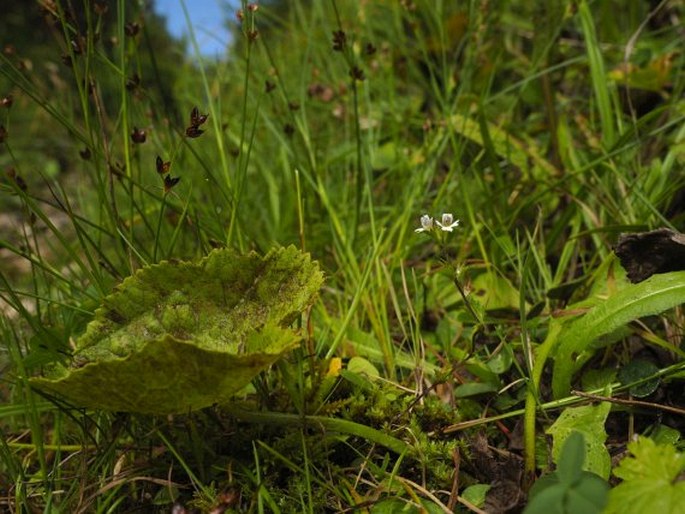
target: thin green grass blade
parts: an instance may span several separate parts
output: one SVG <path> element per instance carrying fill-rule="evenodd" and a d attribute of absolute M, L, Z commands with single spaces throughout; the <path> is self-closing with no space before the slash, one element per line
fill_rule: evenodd
<path fill-rule="evenodd" d="M 602 132 L 602 139 L 606 148 L 611 148 L 616 139 L 616 134 L 615 121 L 612 115 L 612 109 L 609 92 L 607 87 L 608 79 L 604 66 L 602 51 L 596 37 L 595 25 L 593 19 L 593 15 L 587 3 L 583 1 L 579 7 L 579 16 L 585 39 L 591 79 L 600 120 Z"/>
<path fill-rule="evenodd" d="M 298 414 L 291 414 L 272 412 L 247 410 L 238 406 L 229 404 L 225 406 L 227 412 L 241 420 L 253 423 L 262 423 L 274 425 L 302 427 L 309 425 L 319 427 L 325 430 L 347 434 L 375 443 L 400 455 L 411 452 L 411 446 L 404 441 L 368 426 L 348 420 L 338 418 L 322 416 L 302 416 Z"/>

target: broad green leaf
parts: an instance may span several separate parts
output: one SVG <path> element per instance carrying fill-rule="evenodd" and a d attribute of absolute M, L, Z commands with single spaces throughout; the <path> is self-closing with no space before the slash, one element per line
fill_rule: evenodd
<path fill-rule="evenodd" d="M 685 303 L 685 270 L 663 274 L 658 274 L 641 283 L 628 285 L 594 307 L 581 317 L 570 322 L 560 333 L 555 345 L 557 349 L 554 359 L 553 379 L 552 383 L 554 396 L 558 398 L 565 396 L 569 393 L 572 375 L 592 354 L 592 343 L 601 337 L 610 334 L 635 319 L 645 316 L 661 313 L 671 308 Z"/>
<path fill-rule="evenodd" d="M 490 383 L 474 382 L 470 382 L 457 386 L 454 390 L 454 398 L 467 398 L 484 394 L 492 394 L 497 392 L 498 388 L 496 385 Z"/>
<path fill-rule="evenodd" d="M 544 476 L 536 482 L 530 492 L 529 503 L 524 514 L 542 514 L 550 512 L 556 512 L 568 514 L 599 514 L 602 510 L 607 501 L 608 484 L 597 475 L 587 471 L 583 471 L 583 464 L 585 457 L 585 443 L 583 434 L 574 430 L 565 440 L 557 465 L 557 470 L 549 475 Z"/>
<path fill-rule="evenodd" d="M 553 424 L 548 428 L 547 433 L 553 436 L 553 459 L 555 463 L 559 464 L 561 456 L 561 451 L 568 437 L 574 432 L 579 432 L 583 435 L 585 440 L 583 469 L 594 473 L 603 478 L 608 478 L 611 468 L 611 459 L 604 445 L 607 436 L 604 425 L 611 407 L 609 403 L 603 402 L 598 405 L 594 405 L 566 408 Z"/>
<path fill-rule="evenodd" d="M 569 514 L 600 514 L 607 503 L 608 498 L 609 486 L 607 482 L 595 474 L 588 472 L 583 472 L 581 481 L 568 491 L 566 501 Z"/>
<path fill-rule="evenodd" d="M 371 165 L 373 169 L 388 169 L 397 168 L 398 161 L 403 161 L 405 158 L 404 154 L 398 150 L 397 144 L 393 141 L 390 141 L 381 145 L 373 152 Z"/>
<path fill-rule="evenodd" d="M 368 360 L 358 356 L 354 356 L 356 357 L 352 357 L 348 363 L 347 368 L 350 372 L 366 375 L 368 377 L 376 378 L 380 376 L 378 369 Z"/>
<path fill-rule="evenodd" d="M 471 282 L 469 300 L 485 311 L 514 311 L 517 315 L 520 308 L 520 293 L 511 283 L 511 282 L 494 271 L 489 270 L 477 274 Z M 463 304 L 463 299 L 454 284 L 453 279 L 448 273 L 437 274 L 433 277 L 431 286 L 436 293 L 435 299 L 440 306 L 449 311 L 455 305 Z"/>
<path fill-rule="evenodd" d="M 487 493 L 492 486 L 489 484 L 483 484 L 479 483 L 467 487 L 461 494 L 462 498 L 477 507 L 482 508 L 485 503 Z"/>
<path fill-rule="evenodd" d="M 468 372 L 479 378 L 481 382 L 489 383 L 498 388 L 501 384 L 500 378 L 484 363 L 480 361 L 477 357 L 472 357 L 469 361 L 465 363 L 465 367 Z"/>
<path fill-rule="evenodd" d="M 476 276 L 473 280 L 471 285 L 472 293 L 483 306 L 485 310 L 496 310 L 509 309 L 518 312 L 520 305 L 520 293 L 507 279 L 502 277 L 495 272 L 491 271 L 487 271 Z"/>
<path fill-rule="evenodd" d="M 660 369 L 653 362 L 643 359 L 634 359 L 621 368 L 618 374 L 619 381 L 623 384 L 628 384 L 640 381 L 657 373 Z M 659 387 L 660 381 L 657 377 L 646 382 L 641 382 L 630 387 L 629 391 L 632 396 L 639 398 L 643 398 L 649 396 Z"/>
<path fill-rule="evenodd" d="M 681 439 L 681 435 L 680 431 L 674 428 L 662 424 L 658 424 L 656 428 L 650 435 L 651 439 L 658 444 L 676 444 Z"/>
<path fill-rule="evenodd" d="M 417 506 L 414 502 L 397 498 L 388 498 L 375 503 L 371 508 L 369 512 L 372 514 L 441 514 L 444 512 L 437 504 L 421 498 L 421 504 Z"/>
<path fill-rule="evenodd" d="M 532 496 L 523 514 L 543 514 L 564 512 L 563 507 L 568 488 L 560 483 L 552 486 L 544 488 Z"/>
<path fill-rule="evenodd" d="M 274 249 L 262 258 L 254 253 L 241 255 L 227 249 L 216 250 L 198 262 L 165 262 L 144 268 L 125 280 L 106 298 L 82 337 L 77 340 L 73 360 L 68 366 L 56 365 L 46 377 L 30 379 L 32 384 L 48 392 L 63 396 L 76 405 L 109 410 L 156 414 L 182 413 L 224 401 L 248 384 L 252 378 L 298 344 L 300 335 L 288 327 L 313 300 L 323 280 L 317 264 L 294 247 Z"/>
<path fill-rule="evenodd" d="M 602 389 L 608 386 L 614 382 L 616 378 L 616 370 L 609 368 L 602 368 L 598 369 L 589 369 L 583 373 L 581 380 L 581 386 L 584 391 L 588 391 L 596 389 Z"/>
<path fill-rule="evenodd" d="M 486 123 L 489 138 L 496 153 L 506 159 L 523 172 L 525 177 L 540 180 L 545 180 L 552 176 L 559 176 L 559 171 L 547 160 L 543 156 L 541 151 L 531 143 L 524 142 L 516 138 L 502 128 L 494 124 Z M 456 113 L 448 121 L 450 129 L 455 131 L 464 137 L 484 147 L 483 132 L 477 120 L 457 114 Z"/>
<path fill-rule="evenodd" d="M 678 453 L 674 446 L 665 444 L 659 445 L 649 438 L 640 437 L 636 440 L 628 444 L 628 449 L 632 456 L 626 457 L 614 471 L 614 475 L 626 481 L 661 480 L 671 484 L 685 468 L 685 453 Z"/>
<path fill-rule="evenodd" d="M 487 367 L 494 373 L 499 375 L 507 372 L 513 363 L 514 359 L 513 351 L 510 345 L 503 345 L 500 351 L 489 359 L 486 363 Z"/>
<path fill-rule="evenodd" d="M 523 514 L 546 514 L 553 513 L 576 514 L 600 514 L 607 502 L 609 487 L 608 483 L 595 474 L 583 470 L 576 481 L 572 484 L 559 481 L 557 472 L 544 476 L 537 480 L 530 492 L 528 504 Z"/>
<path fill-rule="evenodd" d="M 583 465 L 585 458 L 585 444 L 583 435 L 577 431 L 572 431 L 565 440 L 557 463 L 557 473 L 561 482 L 569 484 L 572 484 L 579 479 L 583 470 Z"/>
<path fill-rule="evenodd" d="M 641 514 L 647 512 L 656 512 L 660 514 L 674 514 L 681 513 L 685 504 L 685 482 L 676 480 L 685 468 L 685 454 L 678 453 L 672 445 L 658 445 L 649 438 L 640 437 L 637 441 L 629 443 L 628 448 L 632 455 L 624 459 L 614 471 L 615 475 L 624 481 L 610 491 L 609 503 L 605 512 L 609 514 Z"/>

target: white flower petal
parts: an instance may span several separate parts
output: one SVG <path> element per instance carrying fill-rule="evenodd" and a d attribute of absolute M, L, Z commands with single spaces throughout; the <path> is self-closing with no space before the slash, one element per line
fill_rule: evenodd
<path fill-rule="evenodd" d="M 415 230 L 417 232 L 421 232 L 428 231 L 432 230 L 434 225 L 434 221 L 432 217 L 427 214 L 425 214 L 421 217 L 420 221 L 421 223 L 421 227 Z"/>
<path fill-rule="evenodd" d="M 454 228 L 459 226 L 459 220 L 454 220 L 452 213 L 444 213 L 442 216 L 442 222 L 436 222 L 439 227 L 444 231 L 452 232 Z"/>

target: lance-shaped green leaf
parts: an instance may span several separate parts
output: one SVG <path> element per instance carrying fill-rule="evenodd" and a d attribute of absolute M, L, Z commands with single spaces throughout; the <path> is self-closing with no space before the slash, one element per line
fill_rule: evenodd
<path fill-rule="evenodd" d="M 312 302 L 324 279 L 318 265 L 294 247 L 274 249 L 262 258 L 254 253 L 242 255 L 227 249 L 216 250 L 198 262 L 165 262 L 144 268 L 125 280 L 106 298 L 82 337 L 78 339 L 72 361 L 68 366 L 56 365 L 46 377 L 31 379 L 32 384 L 48 392 L 63 396 L 76 405 L 110 410 L 155 414 L 179 413 L 201 408 L 224 401 L 247 384 L 256 375 L 294 347 L 300 339 L 298 333 L 288 327 Z"/>
<path fill-rule="evenodd" d="M 641 283 L 629 285 L 596 306 L 581 317 L 569 323 L 560 333 L 555 345 L 557 349 L 554 356 L 553 391 L 555 397 L 559 398 L 568 394 L 573 373 L 592 355 L 593 343 L 601 337 L 609 335 L 633 320 L 645 316 L 659 314 L 671 308 L 685 303 L 685 270 L 663 274 L 658 274 Z"/>

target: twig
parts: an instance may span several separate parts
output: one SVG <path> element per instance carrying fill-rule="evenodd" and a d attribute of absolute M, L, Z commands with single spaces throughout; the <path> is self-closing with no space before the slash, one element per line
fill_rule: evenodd
<path fill-rule="evenodd" d="M 579 391 L 572 391 L 571 393 L 577 396 L 600 401 L 606 401 L 612 403 L 624 405 L 646 407 L 646 408 L 657 409 L 666 411 L 681 415 L 685 415 L 685 409 L 683 409 L 655 403 L 629 399 L 623 399 L 592 394 Z"/>
<path fill-rule="evenodd" d="M 448 508 L 453 511 L 454 511 L 459 497 L 458 492 L 459 487 L 460 469 L 460 461 L 461 463 L 459 447 L 455 447 L 452 453 L 452 457 L 454 465 L 453 478 L 452 488 L 450 493 L 450 497 L 448 503 Z"/>

